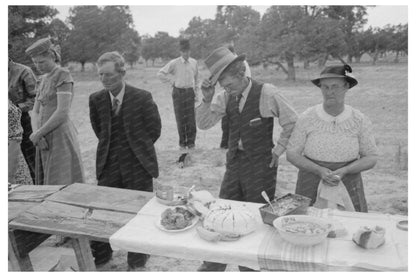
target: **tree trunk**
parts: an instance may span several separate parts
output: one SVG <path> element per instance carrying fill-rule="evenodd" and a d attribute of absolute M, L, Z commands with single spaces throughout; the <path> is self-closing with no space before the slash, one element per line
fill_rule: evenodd
<path fill-rule="evenodd" d="M 277 61 L 274 63 L 278 65 L 279 66 L 275 69 L 278 71 L 280 67 L 284 72 L 286 74 L 288 74 L 288 70 L 282 65 L 284 64 L 282 64 L 278 61 Z"/>
<path fill-rule="evenodd" d="M 353 58 L 355 58 L 355 62 L 358 63 L 360 63 L 362 55 L 360 54 L 361 55 L 357 55 Z"/>
<path fill-rule="evenodd" d="M 329 56 L 329 54 L 325 54 L 325 55 L 320 57 L 318 62 L 318 66 L 322 68 L 323 67 L 324 67 L 326 63 Z"/>
<path fill-rule="evenodd" d="M 351 64 L 353 59 L 352 55 L 350 54 L 348 54 L 347 59 L 348 64 Z"/>
<path fill-rule="evenodd" d="M 84 72 L 85 70 L 85 62 L 81 62 L 81 72 Z"/>
<path fill-rule="evenodd" d="M 394 61 L 394 63 L 398 63 L 399 61 L 399 57 L 400 51 L 396 51 L 396 55 Z"/>
<path fill-rule="evenodd" d="M 372 65 L 376 65 L 376 63 L 378 59 L 379 54 L 379 50 L 377 49 L 374 53 L 372 57 L 373 61 L 372 60 Z"/>
<path fill-rule="evenodd" d="M 310 61 L 308 60 L 304 60 L 304 69 L 309 69 L 310 67 Z"/>
<path fill-rule="evenodd" d="M 294 55 L 290 54 L 288 54 L 286 55 L 286 59 L 288 70 L 287 68 L 288 73 L 287 76 L 287 80 L 294 81 L 296 80 L 296 77 L 294 63 Z"/>

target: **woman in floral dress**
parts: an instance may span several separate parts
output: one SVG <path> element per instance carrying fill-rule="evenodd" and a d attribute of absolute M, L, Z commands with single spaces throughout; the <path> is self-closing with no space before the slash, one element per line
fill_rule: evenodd
<path fill-rule="evenodd" d="M 17 107 L 9 100 L 8 105 L 8 182 L 11 184 L 18 184 L 31 185 L 33 184 L 28 167 L 22 153 L 20 148 L 20 144 L 22 139 L 23 129 L 20 122 L 21 114 L 21 110 Z"/>
<path fill-rule="evenodd" d="M 287 159 L 299 169 L 295 193 L 310 197 L 313 205 L 317 197 L 318 186 L 322 180 L 325 185 L 332 186 L 338 186 L 342 180 L 356 211 L 367 212 L 367 203 L 365 197 L 361 172 L 373 168 L 377 160 L 378 152 L 372 130 L 372 125 L 370 119 L 358 110 L 345 104 L 345 94 L 359 82 L 349 74 L 353 71 L 349 65 L 341 66 L 331 66 L 324 69 L 319 78 L 312 80 L 312 83 L 320 88 L 323 96 L 323 103 L 309 108 L 300 116 L 290 137 L 287 152 Z"/>

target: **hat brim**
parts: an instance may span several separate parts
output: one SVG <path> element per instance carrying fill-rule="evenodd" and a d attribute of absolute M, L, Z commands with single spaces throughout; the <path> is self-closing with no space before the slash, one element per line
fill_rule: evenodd
<path fill-rule="evenodd" d="M 214 75 L 211 75 L 209 79 L 210 80 L 212 85 L 215 85 L 217 82 L 221 74 L 230 66 L 234 63 L 240 61 L 245 60 L 246 56 L 247 55 L 243 54 L 238 56 L 229 63 L 226 65 Z"/>
<path fill-rule="evenodd" d="M 358 81 L 354 78 L 350 76 L 342 76 L 334 74 L 325 74 L 318 78 L 311 80 L 311 81 L 315 86 L 320 87 L 320 81 L 321 79 L 336 78 L 345 78 L 346 80 L 349 84 L 349 88 L 351 88 L 358 84 Z"/>

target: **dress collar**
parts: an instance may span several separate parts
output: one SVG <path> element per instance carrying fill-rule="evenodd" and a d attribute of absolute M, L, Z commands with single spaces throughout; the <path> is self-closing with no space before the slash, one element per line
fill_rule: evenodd
<path fill-rule="evenodd" d="M 325 121 L 330 122 L 331 122 L 335 121 L 339 123 L 346 120 L 350 118 L 352 114 L 352 107 L 348 105 L 345 105 L 344 107 L 344 111 L 338 115 L 337 116 L 333 116 L 329 114 L 324 110 L 323 105 L 324 104 L 321 104 L 316 106 L 316 112 L 319 118 L 320 118 Z"/>

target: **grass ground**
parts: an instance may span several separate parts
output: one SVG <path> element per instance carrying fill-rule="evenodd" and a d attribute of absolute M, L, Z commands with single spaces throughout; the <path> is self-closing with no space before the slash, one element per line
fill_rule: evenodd
<path fill-rule="evenodd" d="M 381 155 L 377 165 L 374 169 L 364 173 L 365 190 L 370 210 L 384 213 L 407 214 L 407 185 L 408 89 L 407 85 L 408 75 L 407 62 L 398 64 L 384 64 L 373 66 L 366 64 L 352 64 L 353 74 L 359 81 L 358 85 L 347 93 L 346 102 L 369 116 L 374 125 L 374 131 Z M 172 182 L 183 185 L 196 185 L 196 189 L 207 189 L 217 196 L 224 171 L 225 152 L 219 148 L 221 133 L 220 123 L 208 131 L 197 130 L 196 148 L 191 166 L 180 170 L 174 163 L 178 156 L 178 138 L 171 97 L 171 89 L 157 79 L 156 74 L 159 68 L 137 65 L 134 69 L 128 70 L 126 81 L 132 85 L 150 91 L 159 108 L 162 120 L 162 134 L 156 145 L 160 171 L 159 182 Z M 85 72 L 74 72 L 75 86 L 75 95 L 72 106 L 72 118 L 78 130 L 78 136 L 81 146 L 82 156 L 86 172 L 86 183 L 95 184 L 95 155 L 97 140 L 90 125 L 88 113 L 88 96 L 101 88 L 97 74 L 93 70 Z M 311 106 L 321 102 L 321 92 L 308 81 L 319 75 L 320 69 L 313 67 L 309 69 L 297 68 L 297 79 L 296 83 L 285 81 L 284 73 L 271 67 L 266 69 L 259 67 L 252 69 L 253 78 L 276 85 L 299 113 Z M 150 271 L 195 271 L 200 261 L 188 261 L 155 256 L 152 256 L 145 268 L 139 270 Z M 283 156 L 280 161 L 277 180 L 277 195 L 294 191 L 297 171 Z M 109 263 L 98 268 L 99 271 L 125 271 L 127 267 L 126 262 L 126 253 L 118 250 Z M 227 269 L 234 272 L 238 267 L 232 266 Z M 275 137 L 279 132 L 279 128 L 275 128 Z M 203 75 L 207 76 L 207 72 L 203 71 Z"/>

